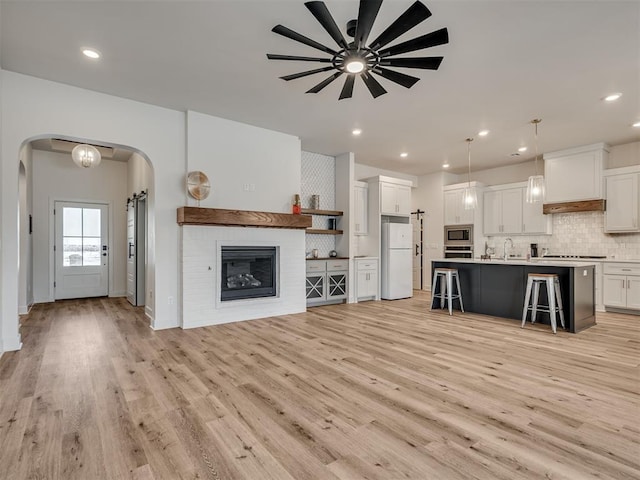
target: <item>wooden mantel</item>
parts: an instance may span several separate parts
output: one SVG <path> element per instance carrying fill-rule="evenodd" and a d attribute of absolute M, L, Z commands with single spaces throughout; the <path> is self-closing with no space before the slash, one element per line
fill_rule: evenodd
<path fill-rule="evenodd" d="M 300 229 L 305 229 L 312 226 L 312 216 L 266 212 L 222 209 L 184 206 L 177 209 L 177 222 L 180 226 L 185 225 L 235 226 L 250 227 L 273 228 Z"/>

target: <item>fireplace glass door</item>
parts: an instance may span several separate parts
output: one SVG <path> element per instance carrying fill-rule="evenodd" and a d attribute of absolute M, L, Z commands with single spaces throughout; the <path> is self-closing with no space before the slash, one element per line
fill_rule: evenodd
<path fill-rule="evenodd" d="M 249 247 L 223 246 L 221 252 L 221 301 L 277 296 L 277 247 Z"/>

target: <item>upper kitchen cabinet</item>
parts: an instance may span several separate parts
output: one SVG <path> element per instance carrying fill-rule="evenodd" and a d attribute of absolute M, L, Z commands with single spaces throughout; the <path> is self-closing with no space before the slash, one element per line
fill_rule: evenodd
<path fill-rule="evenodd" d="M 484 235 L 490 235 L 522 233 L 523 217 L 522 207 L 523 201 L 523 192 L 522 188 L 511 188 L 507 189 L 486 191 L 484 194 Z"/>
<path fill-rule="evenodd" d="M 444 225 L 462 225 L 473 224 L 482 217 L 475 214 L 475 209 L 465 209 L 464 204 L 464 190 L 467 184 L 460 184 L 444 186 Z M 471 182 L 472 186 L 476 187 L 479 202 L 483 194 L 479 182 Z M 481 201 L 478 208 L 481 208 Z"/>
<path fill-rule="evenodd" d="M 368 235 L 368 184 L 365 182 L 355 182 L 354 187 L 354 235 Z"/>
<path fill-rule="evenodd" d="M 599 199 L 604 198 L 603 191 L 603 170 L 607 162 L 609 147 L 603 143 L 590 145 L 544 154 L 546 192 L 545 203 L 558 203 Z"/>
<path fill-rule="evenodd" d="M 551 217 L 543 214 L 543 207 L 541 203 L 530 204 L 525 201 L 526 195 L 526 183 L 515 183 L 488 187 L 484 193 L 483 224 L 483 233 L 488 236 L 499 235 L 530 234 L 551 234 Z"/>
<path fill-rule="evenodd" d="M 379 203 L 380 215 L 395 216 L 410 216 L 411 210 L 411 191 L 412 181 L 384 176 L 378 176 L 369 180 L 369 189 L 375 188 L 379 189 Z"/>
<path fill-rule="evenodd" d="M 639 205 L 640 203 L 640 174 L 637 167 L 630 167 L 612 170 L 606 174 L 605 180 L 606 194 L 605 231 L 609 233 L 617 233 L 636 232 L 640 231 Z M 610 174 L 615 172 L 619 172 L 619 174 Z M 635 174 L 632 170 L 636 170 Z"/>

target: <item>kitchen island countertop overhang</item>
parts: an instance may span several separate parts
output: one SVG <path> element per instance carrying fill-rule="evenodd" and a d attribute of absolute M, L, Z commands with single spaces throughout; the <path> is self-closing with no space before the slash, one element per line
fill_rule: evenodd
<path fill-rule="evenodd" d="M 522 319 L 527 279 L 529 273 L 553 273 L 559 276 L 566 326 L 571 333 L 576 333 L 595 324 L 595 263 L 586 261 L 573 262 L 546 260 L 514 260 L 440 259 L 432 260 L 432 276 L 434 268 L 458 268 L 465 311 L 518 320 Z M 549 323 L 549 314 L 538 312 L 537 323 Z M 546 289 L 541 288 L 539 304 L 547 304 Z"/>

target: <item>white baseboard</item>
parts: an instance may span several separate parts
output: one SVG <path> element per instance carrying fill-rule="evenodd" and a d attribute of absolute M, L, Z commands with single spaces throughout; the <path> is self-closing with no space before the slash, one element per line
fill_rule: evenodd
<path fill-rule="evenodd" d="M 28 314 L 33 306 L 33 303 L 30 304 L 26 306 L 19 306 L 18 309 L 18 314 L 20 315 L 24 315 Z"/>

